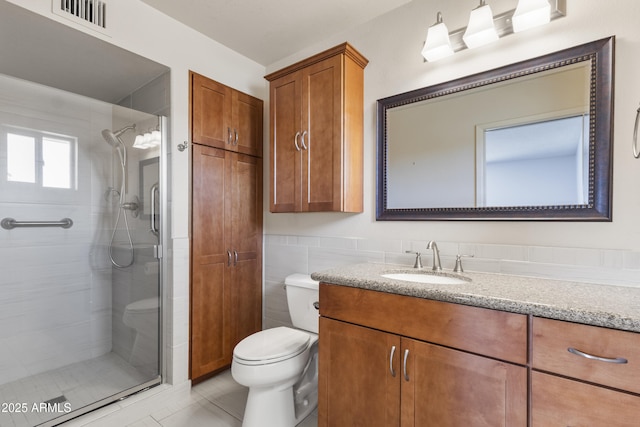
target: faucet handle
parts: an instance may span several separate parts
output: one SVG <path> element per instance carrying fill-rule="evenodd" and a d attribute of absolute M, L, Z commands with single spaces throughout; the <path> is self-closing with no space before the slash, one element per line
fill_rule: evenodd
<path fill-rule="evenodd" d="M 461 254 L 457 254 L 456 257 L 455 267 L 454 267 L 453 271 L 457 273 L 461 273 L 464 272 L 462 264 L 462 257 L 474 257 L 474 255 Z"/>
<path fill-rule="evenodd" d="M 424 268 L 423 267 L 421 259 L 421 253 L 419 252 L 407 250 L 406 253 L 409 253 L 416 254 L 416 258 L 415 263 L 413 268 L 420 269 Z"/>

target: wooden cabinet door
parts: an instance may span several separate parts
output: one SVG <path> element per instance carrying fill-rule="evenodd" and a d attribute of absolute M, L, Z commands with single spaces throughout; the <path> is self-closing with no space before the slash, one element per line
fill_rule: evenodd
<path fill-rule="evenodd" d="M 639 425 L 640 415 L 640 397 L 633 395 L 613 390 L 534 371 L 532 375 L 532 427 L 567 426 L 601 427 L 635 427 Z"/>
<path fill-rule="evenodd" d="M 403 365 L 400 373 L 402 377 L 402 411 L 401 416 L 402 426 L 501 427 L 525 427 L 527 423 L 527 368 L 471 354 L 402 337 L 402 360 L 406 359 L 406 372 Z"/>
<path fill-rule="evenodd" d="M 262 159 L 241 154 L 233 154 L 230 163 L 232 171 L 232 190 L 228 197 L 231 202 L 231 232 L 232 238 L 231 249 L 233 257 L 232 268 L 233 285 L 231 289 L 234 324 L 231 344 L 232 348 L 242 339 L 260 330 L 262 325 L 262 180 Z"/>
<path fill-rule="evenodd" d="M 324 60 L 308 67 L 303 71 L 302 94 L 302 127 L 301 150 L 302 156 L 301 187 L 302 211 L 341 211 L 342 159 L 342 117 L 343 113 L 342 102 L 342 56 L 338 55 Z"/>
<path fill-rule="evenodd" d="M 193 166 L 192 175 L 193 187 L 192 204 L 192 224 L 193 230 L 191 262 L 191 304 L 190 317 L 191 331 L 190 350 L 191 354 L 190 377 L 197 378 L 231 363 L 231 342 L 232 310 L 230 296 L 231 278 L 228 267 L 229 259 L 228 250 L 231 238 L 231 230 L 228 222 L 224 220 L 230 210 L 230 204 L 226 195 L 231 182 L 231 170 L 226 165 L 229 153 L 223 150 L 197 145 L 193 145 Z"/>
<path fill-rule="evenodd" d="M 263 101 L 238 91 L 233 91 L 232 113 L 233 133 L 233 145 L 232 149 L 240 153 L 261 157 L 262 156 L 263 134 Z"/>
<path fill-rule="evenodd" d="M 191 378 L 196 378 L 229 365 L 231 361 L 233 348 L 243 338 L 261 329 L 262 313 L 262 160 L 258 158 L 223 150 L 193 145 L 193 207 L 191 329 Z"/>
<path fill-rule="evenodd" d="M 232 149 L 233 136 L 232 117 L 232 92 L 231 88 L 195 73 L 191 73 L 191 133 L 192 142 L 214 147 Z"/>
<path fill-rule="evenodd" d="M 400 338 L 395 335 L 321 317 L 320 321 L 319 364 L 319 394 L 318 427 L 350 426 L 375 427 L 399 426 L 400 385 L 399 358 Z M 391 351 L 395 346 L 395 351 L 391 360 Z M 391 372 L 391 368 L 395 373 L 394 377 Z"/>
<path fill-rule="evenodd" d="M 300 210 L 301 200 L 301 149 L 299 144 L 301 131 L 301 72 L 296 72 L 282 77 L 270 83 L 270 141 L 271 145 L 270 164 L 270 212 L 294 212 Z"/>

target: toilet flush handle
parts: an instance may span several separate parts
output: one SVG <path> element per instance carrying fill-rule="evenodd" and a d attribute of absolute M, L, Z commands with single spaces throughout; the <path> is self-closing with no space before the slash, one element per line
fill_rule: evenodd
<path fill-rule="evenodd" d="M 313 304 L 313 307 L 317 310 L 319 310 L 320 306 L 319 301 L 315 301 Z"/>

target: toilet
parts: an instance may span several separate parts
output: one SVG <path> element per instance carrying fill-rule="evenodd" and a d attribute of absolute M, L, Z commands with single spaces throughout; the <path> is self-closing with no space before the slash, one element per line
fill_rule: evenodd
<path fill-rule="evenodd" d="M 289 310 L 294 328 L 278 327 L 261 331 L 243 339 L 234 349 L 231 372 L 235 381 L 249 388 L 249 392 L 242 427 L 294 427 L 316 408 L 318 399 L 317 378 L 319 296 L 318 283 L 305 274 L 293 274 L 284 279 Z"/>
<path fill-rule="evenodd" d="M 142 370 L 148 370 L 151 372 L 157 372 L 158 360 L 158 350 L 159 331 L 158 327 L 160 306 L 158 297 L 153 297 L 140 300 L 128 304 L 125 308 L 123 318 L 123 323 L 127 326 L 135 330 L 135 339 L 129 359 L 130 364 Z"/>

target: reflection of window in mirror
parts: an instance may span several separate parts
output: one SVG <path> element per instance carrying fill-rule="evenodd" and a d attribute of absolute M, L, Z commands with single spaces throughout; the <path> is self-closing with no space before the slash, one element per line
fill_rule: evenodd
<path fill-rule="evenodd" d="M 524 119 L 506 126 L 492 127 L 488 125 L 477 126 L 477 205 L 481 207 L 583 205 L 588 202 L 589 134 L 589 114 L 577 114 L 568 116 L 564 114 L 562 118 L 557 115 L 541 120 Z"/>

